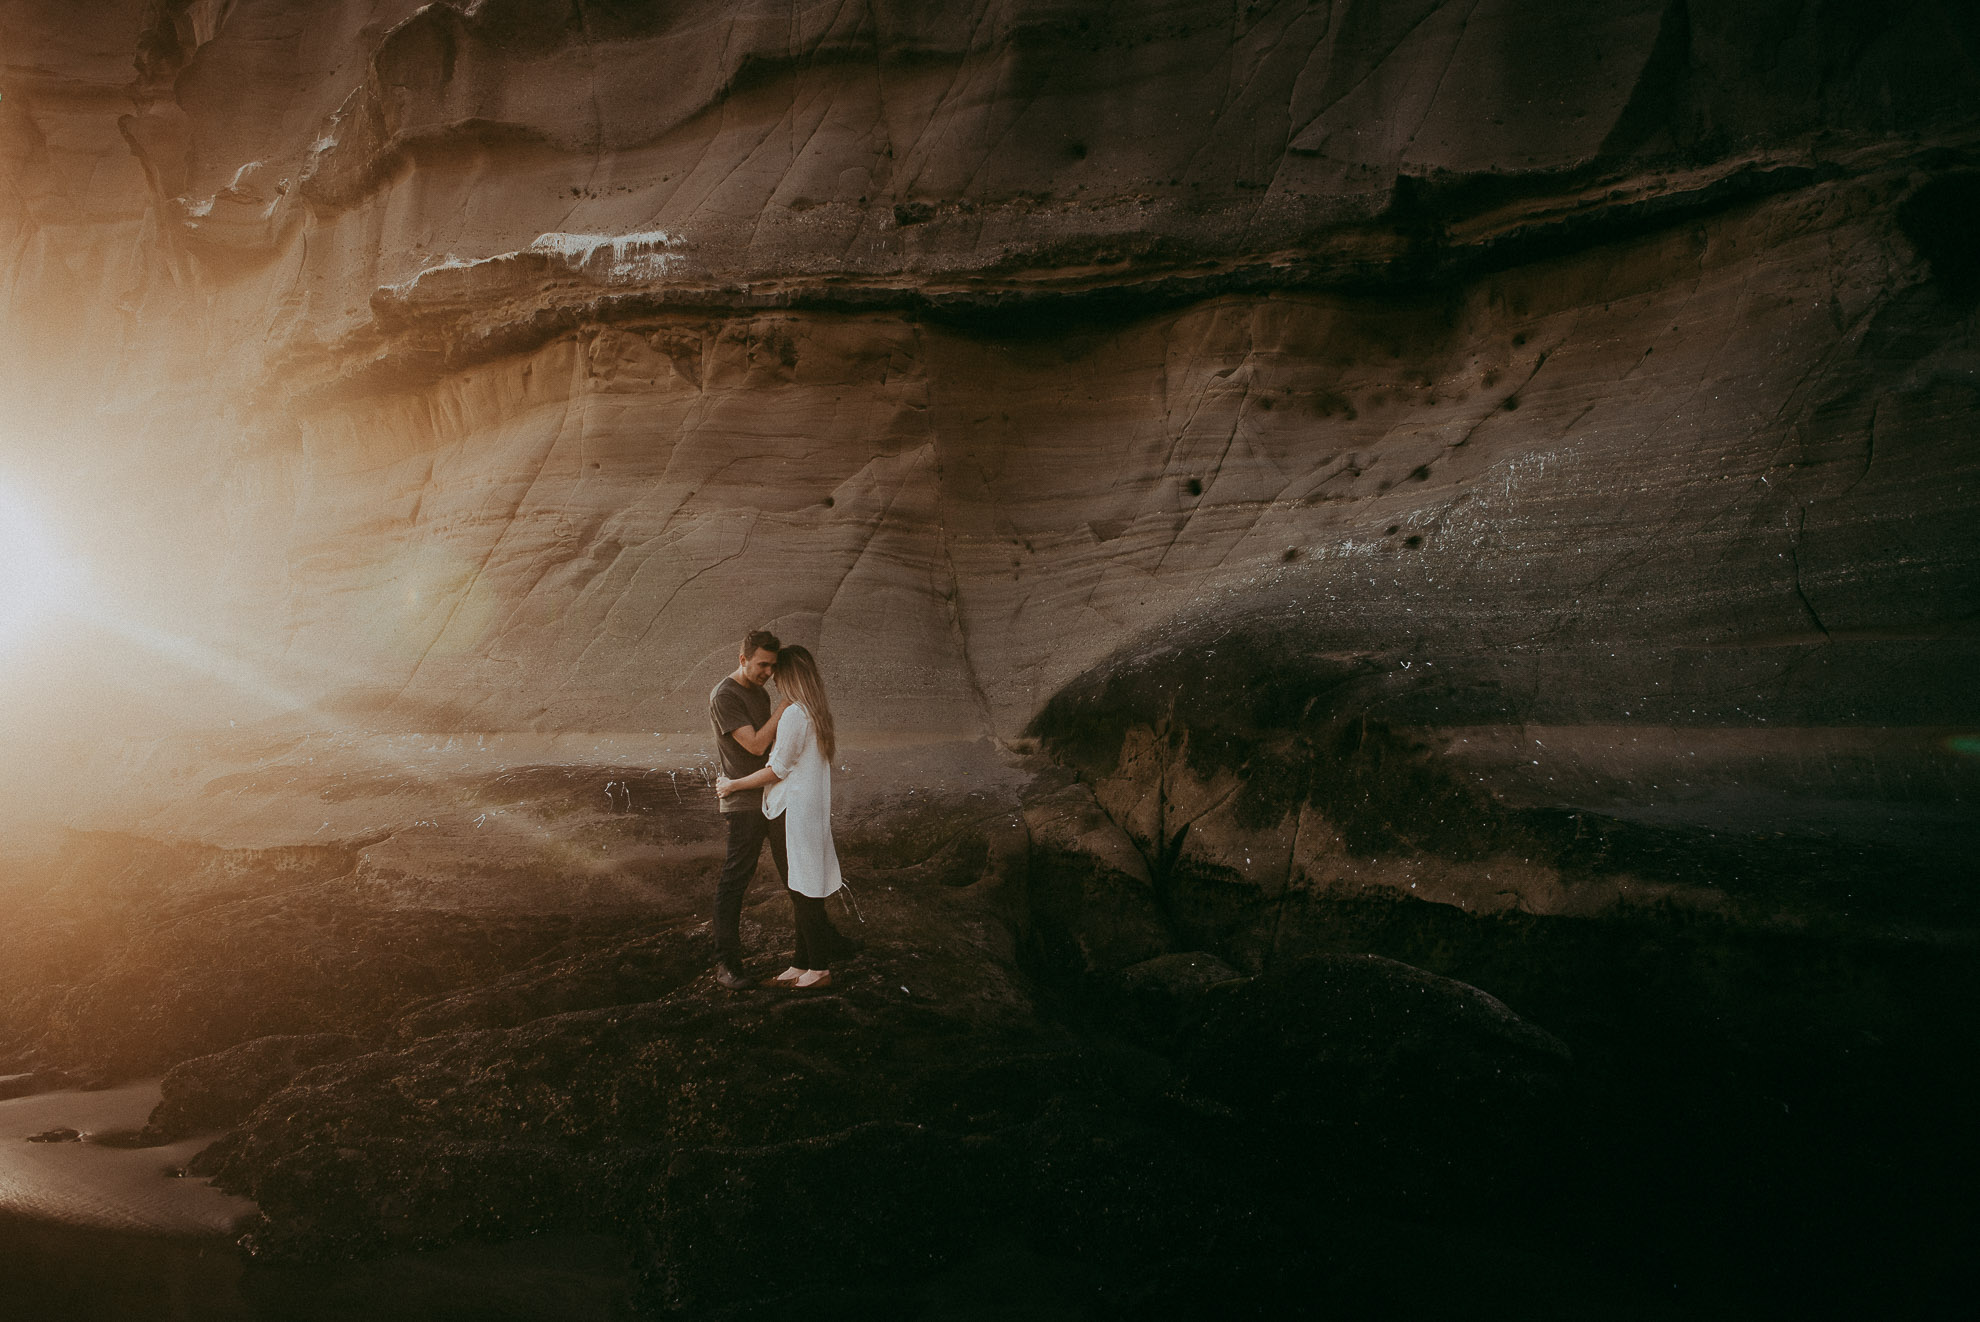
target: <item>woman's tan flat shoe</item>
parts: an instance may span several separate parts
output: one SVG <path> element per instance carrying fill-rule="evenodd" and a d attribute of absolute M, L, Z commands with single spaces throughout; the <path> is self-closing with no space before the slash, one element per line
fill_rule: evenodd
<path fill-rule="evenodd" d="M 831 974 L 829 970 L 805 971 L 807 972 L 790 985 L 797 989 L 821 989 L 831 986 Z"/>

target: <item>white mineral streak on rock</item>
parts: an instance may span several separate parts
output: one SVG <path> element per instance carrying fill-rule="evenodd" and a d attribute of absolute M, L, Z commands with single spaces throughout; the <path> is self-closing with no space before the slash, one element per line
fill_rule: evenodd
<path fill-rule="evenodd" d="M 217 202 L 223 199 L 239 202 L 259 202 L 263 195 L 253 182 L 255 175 L 264 168 L 265 162 L 253 159 L 238 167 L 227 184 L 215 193 L 197 202 L 185 197 L 176 198 L 188 219 L 201 219 L 211 215 Z M 263 219 L 272 216 L 287 183 L 276 189 L 276 196 L 268 202 L 262 213 Z"/>
<path fill-rule="evenodd" d="M 535 259 L 549 259 L 590 280 L 606 284 L 629 284 L 657 279 L 677 269 L 685 259 L 677 254 L 683 243 L 664 230 L 616 236 L 554 232 L 542 234 L 526 248 L 475 259 L 462 259 L 452 254 L 424 267 L 408 279 L 383 286 L 381 291 L 408 302 L 420 298 L 422 283 L 437 275 L 452 272 L 480 271 L 493 273 Z"/>
<path fill-rule="evenodd" d="M 677 269 L 683 259 L 676 254 L 683 245 L 680 240 L 663 230 L 617 236 L 553 232 L 540 235 L 526 251 L 558 256 L 575 269 L 589 270 L 600 253 L 609 250 L 609 259 L 598 273 L 611 282 L 652 279 Z"/>
<path fill-rule="evenodd" d="M 422 279 L 443 272 L 466 269 L 509 258 L 516 254 L 505 254 L 498 257 L 478 259 L 462 259 L 451 253 L 424 267 L 406 280 L 383 286 L 386 291 L 402 295 L 410 293 Z"/>

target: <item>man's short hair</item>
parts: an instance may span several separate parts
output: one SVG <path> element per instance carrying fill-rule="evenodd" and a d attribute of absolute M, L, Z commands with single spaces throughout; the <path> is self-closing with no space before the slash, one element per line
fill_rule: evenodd
<path fill-rule="evenodd" d="M 750 630 L 744 637 L 740 655 L 746 659 L 752 657 L 757 650 L 767 650 L 774 654 L 781 651 L 781 643 L 775 634 L 766 630 Z"/>

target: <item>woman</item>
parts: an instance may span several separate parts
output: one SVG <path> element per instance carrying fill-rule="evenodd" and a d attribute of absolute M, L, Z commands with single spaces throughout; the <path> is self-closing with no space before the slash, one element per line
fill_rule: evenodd
<path fill-rule="evenodd" d="M 813 988 L 830 986 L 831 957 L 850 953 L 860 945 L 838 933 L 827 916 L 824 899 L 842 887 L 841 871 L 831 833 L 831 760 L 835 753 L 833 718 L 816 663 L 807 649 L 795 645 L 782 647 L 772 673 L 780 694 L 788 700 L 765 768 L 735 780 L 719 776 L 715 785 L 719 797 L 765 785 L 762 810 L 767 817 L 784 816 L 789 887 L 797 936 L 794 964 L 772 982 L 786 987 Z"/>

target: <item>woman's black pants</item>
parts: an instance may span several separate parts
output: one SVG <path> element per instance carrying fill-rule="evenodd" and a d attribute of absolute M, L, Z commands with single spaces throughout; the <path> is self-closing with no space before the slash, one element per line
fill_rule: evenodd
<path fill-rule="evenodd" d="M 796 952 L 793 963 L 796 968 L 811 970 L 829 969 L 833 953 L 843 947 L 844 939 L 831 922 L 823 899 L 806 896 L 792 890 L 790 894 L 796 931 Z"/>

